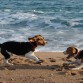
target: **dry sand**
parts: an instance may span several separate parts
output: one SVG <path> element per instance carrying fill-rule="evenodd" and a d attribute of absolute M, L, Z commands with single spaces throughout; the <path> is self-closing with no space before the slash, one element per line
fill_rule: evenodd
<path fill-rule="evenodd" d="M 1 65 L 0 68 L 0 83 L 83 83 L 83 69 L 82 69 L 78 71 L 72 71 L 69 69 L 73 66 L 68 66 L 70 67 L 67 66 L 63 67 L 63 65 L 64 61 L 61 58 L 65 57 L 63 53 L 59 52 L 36 52 L 35 55 L 39 57 L 43 62 L 40 64 L 35 64 L 34 61 L 30 60 L 27 60 L 26 58 L 15 56 L 15 55 L 11 57 L 10 62 L 14 64 L 13 66 L 5 66 Z M 0 53 L 1 58 L 0 59 L 0 63 L 2 63 L 2 56 Z"/>

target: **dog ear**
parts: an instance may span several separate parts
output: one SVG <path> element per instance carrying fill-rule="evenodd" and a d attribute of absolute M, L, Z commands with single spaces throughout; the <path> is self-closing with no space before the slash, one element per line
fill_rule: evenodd
<path fill-rule="evenodd" d="M 32 38 L 28 38 L 29 42 L 34 42 L 34 39 Z"/>
<path fill-rule="evenodd" d="M 73 54 L 73 48 L 72 47 L 68 47 L 66 51 L 67 54 Z"/>
<path fill-rule="evenodd" d="M 76 50 L 73 46 L 72 51 L 75 55 L 76 51 Z"/>
<path fill-rule="evenodd" d="M 35 37 L 43 37 L 40 35 L 35 35 Z"/>

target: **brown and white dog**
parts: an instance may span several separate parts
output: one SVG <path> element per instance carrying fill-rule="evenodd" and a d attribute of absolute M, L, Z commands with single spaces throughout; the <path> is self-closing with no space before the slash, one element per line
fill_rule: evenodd
<path fill-rule="evenodd" d="M 34 54 L 35 48 L 38 46 L 44 46 L 46 43 L 45 39 L 40 35 L 36 35 L 36 36 L 29 38 L 28 37 L 29 42 L 21 42 L 11 41 L 5 42 L 1 44 L 0 43 L 1 53 L 4 57 L 5 58 L 4 63 L 5 63 L 9 64 L 14 65 L 8 62 L 8 61 L 11 56 L 10 53 L 15 54 L 19 56 L 25 56 L 27 58 L 33 59 L 33 60 L 37 62 L 35 63 L 41 63 L 41 62 Z"/>
<path fill-rule="evenodd" d="M 73 62 L 69 62 L 66 64 L 76 64 L 80 65 L 75 68 L 72 68 L 72 70 L 78 70 L 82 68 L 83 68 L 83 50 L 78 51 L 78 49 L 74 47 L 69 47 L 66 49 L 67 50 L 62 53 L 69 55 L 65 58 L 63 59 L 66 60 L 72 57 L 74 57 L 76 60 Z"/>

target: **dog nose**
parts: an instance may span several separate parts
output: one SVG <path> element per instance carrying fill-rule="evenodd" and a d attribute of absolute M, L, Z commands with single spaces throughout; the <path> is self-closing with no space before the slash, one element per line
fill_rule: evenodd
<path fill-rule="evenodd" d="M 66 55 L 67 54 L 66 51 L 62 52 Z"/>

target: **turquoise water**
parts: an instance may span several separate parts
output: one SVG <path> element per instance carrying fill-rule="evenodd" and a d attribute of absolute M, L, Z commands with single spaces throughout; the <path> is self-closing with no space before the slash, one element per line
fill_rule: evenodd
<path fill-rule="evenodd" d="M 37 34 L 42 34 L 40 35 L 44 36 L 47 41 L 48 42 L 46 46 L 37 48 L 37 50 L 42 51 L 63 51 L 69 46 L 75 46 L 80 49 L 83 49 L 83 0 L 0 0 L 0 43 L 2 43 L 6 41 L 12 40 L 19 41 L 27 41 L 27 38 L 33 36 Z"/>

